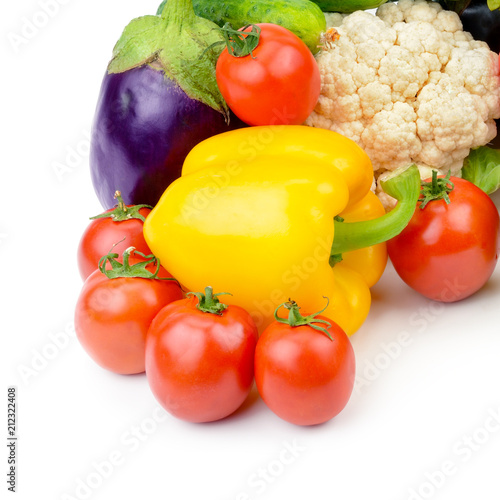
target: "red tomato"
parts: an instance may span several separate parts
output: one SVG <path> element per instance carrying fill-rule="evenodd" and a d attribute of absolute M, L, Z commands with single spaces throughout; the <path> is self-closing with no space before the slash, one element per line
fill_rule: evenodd
<path fill-rule="evenodd" d="M 230 304 L 221 314 L 203 312 L 197 309 L 198 300 L 195 296 L 173 303 L 163 308 L 154 320 L 148 333 L 146 345 L 146 372 L 149 384 L 153 393 L 162 406 L 175 417 L 192 422 L 207 422 L 221 419 L 231 414 L 243 403 L 250 391 L 253 381 L 253 369 L 254 351 L 258 336 L 257 329 L 250 315 L 244 309 Z"/>
<path fill-rule="evenodd" d="M 424 296 L 434 300 L 445 302 L 453 302 L 466 298 L 481 288 L 491 276 L 497 263 L 499 251 L 499 216 L 497 208 L 487 194 L 470 182 L 460 178 L 450 177 L 455 187 L 449 194 L 449 205 L 442 199 L 432 200 L 422 209 L 418 207 L 408 225 L 399 235 L 387 242 L 388 253 L 399 276 L 412 288 Z"/>
<path fill-rule="evenodd" d="M 140 373 L 145 371 L 145 342 L 148 329 L 155 316 L 163 307 L 171 302 L 182 298 L 182 292 L 176 281 L 141 278 L 118 278 L 110 279 L 99 270 L 95 270 L 85 282 L 77 302 L 75 314 L 75 330 L 80 343 L 93 360 L 102 367 L 115 373 L 124 374 Z M 169 273 L 161 269 L 159 277 L 171 277 Z M 139 262 L 139 259 L 131 259 L 131 263 Z M 153 273 L 156 268 L 147 266 Z"/>
<path fill-rule="evenodd" d="M 77 255 L 77 261 L 81 277 L 84 280 L 93 272 L 98 268 L 98 263 L 101 258 L 109 252 L 114 245 L 113 251 L 120 254 L 127 248 L 134 247 L 139 251 L 147 255 L 152 253 L 145 241 L 143 234 L 143 220 L 136 218 L 132 218 L 116 222 L 110 217 L 105 218 L 97 218 L 92 220 L 84 232 L 78 246 Z M 150 213 L 151 209 L 144 207 L 137 211 L 144 219 Z M 108 214 L 117 209 L 115 208 L 108 210 L 104 213 Z M 126 209 L 133 208 L 129 204 Z"/>
<path fill-rule="evenodd" d="M 264 330 L 257 344 L 255 355 L 255 378 L 258 391 L 268 407 L 277 415 L 288 422 L 299 425 L 313 425 L 325 422 L 337 415 L 346 405 L 353 390 L 355 374 L 355 360 L 353 348 L 346 334 L 336 323 L 322 316 L 316 318 L 331 323 L 329 331 L 333 341 L 325 333 L 315 330 L 308 325 L 300 326 L 292 326 L 275 321 Z"/>
<path fill-rule="evenodd" d="M 216 67 L 216 77 L 219 88 L 229 107 L 241 120 L 250 125 L 302 124 L 312 111 L 320 95 L 321 81 L 319 69 L 313 55 L 303 41 L 287 29 L 273 24 L 263 23 L 255 25 L 261 28 L 260 40 L 252 55 L 236 57 L 229 53 L 227 47 L 221 52 Z"/>

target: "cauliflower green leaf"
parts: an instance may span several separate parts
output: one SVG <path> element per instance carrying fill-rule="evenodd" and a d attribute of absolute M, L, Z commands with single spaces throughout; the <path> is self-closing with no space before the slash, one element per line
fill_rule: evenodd
<path fill-rule="evenodd" d="M 462 171 L 462 177 L 467 180 L 473 183 L 489 195 L 500 188 L 500 150 L 490 148 L 486 146 L 482 146 L 472 150 L 466 159 Z"/>

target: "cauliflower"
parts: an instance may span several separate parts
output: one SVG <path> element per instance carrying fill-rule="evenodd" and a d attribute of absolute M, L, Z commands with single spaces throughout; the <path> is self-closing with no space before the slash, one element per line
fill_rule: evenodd
<path fill-rule="evenodd" d="M 459 176 L 464 160 L 472 149 L 486 144 L 496 136 L 495 118 L 500 118 L 500 80 L 497 54 L 490 51 L 486 43 L 474 40 L 469 33 L 462 31 L 462 25 L 457 13 L 444 10 L 438 3 L 421 0 L 402 0 L 397 3 L 384 3 L 374 15 L 365 11 L 358 11 L 349 15 L 326 14 L 328 27 L 335 27 L 339 35 L 324 41 L 323 48 L 316 57 L 321 72 L 322 84 L 321 94 L 316 107 L 305 123 L 311 126 L 331 129 L 352 139 L 364 149 L 372 161 L 376 180 L 383 179 L 390 171 L 415 163 L 419 167 L 422 178 L 428 177 L 431 167 L 444 174 L 451 170 L 452 175 Z M 383 193 L 377 183 L 377 193 L 386 207 L 392 206 L 394 200 Z"/>

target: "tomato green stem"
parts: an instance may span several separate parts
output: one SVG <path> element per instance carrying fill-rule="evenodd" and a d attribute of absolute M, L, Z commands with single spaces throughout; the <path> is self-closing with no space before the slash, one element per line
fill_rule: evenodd
<path fill-rule="evenodd" d="M 195 295 L 198 299 L 197 309 L 203 312 L 208 313 L 219 315 L 222 315 L 224 311 L 228 306 L 220 302 L 217 297 L 221 295 L 232 295 L 226 292 L 222 292 L 215 294 L 213 292 L 213 288 L 210 286 L 206 286 L 204 294 L 200 292 L 190 292 L 185 295 Z"/>
<path fill-rule="evenodd" d="M 417 167 L 413 165 L 402 172 L 387 179 L 381 183 L 384 191 L 398 201 L 396 207 L 386 214 L 376 219 L 350 223 L 334 220 L 334 239 L 331 250 L 331 256 L 337 256 L 342 253 L 368 247 L 387 241 L 401 232 L 409 222 L 415 211 L 420 192 L 420 175 Z"/>
<path fill-rule="evenodd" d="M 98 266 L 100 271 L 110 279 L 114 279 L 123 277 L 128 278 L 136 278 L 157 279 L 177 281 L 173 278 L 157 278 L 160 267 L 160 260 L 152 254 L 146 255 L 138 251 L 133 247 L 128 247 L 123 253 L 123 264 L 116 260 L 120 255 L 111 251 L 100 259 Z M 131 265 L 129 259 L 133 253 L 142 257 L 147 260 Z M 156 265 L 154 273 L 145 268 L 150 264 Z M 106 265 L 109 261 L 112 269 L 106 269 Z"/>
<path fill-rule="evenodd" d="M 224 41 L 215 42 L 205 49 L 204 53 L 216 46 L 221 45 L 226 45 L 229 54 L 235 57 L 244 57 L 249 55 L 254 59 L 253 50 L 259 45 L 261 29 L 259 26 L 252 24 L 247 25 L 238 30 L 235 30 L 230 23 L 225 23 L 223 27 L 219 29 L 224 39 Z M 251 31 L 244 31 L 250 27 Z"/>
<path fill-rule="evenodd" d="M 434 200 L 443 199 L 448 204 L 450 203 L 450 199 L 448 193 L 454 189 L 454 184 L 450 181 L 451 171 L 449 171 L 445 178 L 437 178 L 437 173 L 434 169 L 432 172 L 432 178 L 430 182 L 423 181 L 421 184 L 421 194 L 419 199 L 420 203 L 420 209 L 424 209 L 429 202 Z"/>
<path fill-rule="evenodd" d="M 281 323 L 286 324 L 292 327 L 304 326 L 308 326 L 327 335 L 329 339 L 333 341 L 333 339 L 327 329 L 332 327 L 331 322 L 315 317 L 325 311 L 329 304 L 329 300 L 327 297 L 327 304 L 321 311 L 304 317 L 300 312 L 298 304 L 294 301 L 290 299 L 288 301 L 281 304 L 275 309 L 274 316 L 275 320 Z M 289 311 L 287 319 L 278 316 L 278 311 L 282 306 Z M 327 325 L 326 327 L 318 326 L 316 323 Z"/>
<path fill-rule="evenodd" d="M 147 208 L 152 209 L 153 207 L 149 205 L 141 204 L 143 205 L 134 205 L 127 207 L 124 202 L 120 191 L 117 190 L 114 195 L 114 198 L 118 201 L 117 206 L 113 210 L 107 211 L 96 216 L 90 218 L 90 219 L 109 218 L 116 222 L 119 222 L 132 219 L 138 219 L 144 222 L 145 220 L 144 216 L 138 211 L 143 208 Z"/>
<path fill-rule="evenodd" d="M 223 36 L 225 40 L 229 54 L 235 57 L 244 57 L 249 55 L 254 59 L 253 50 L 259 45 L 261 29 L 259 26 L 252 24 L 247 25 L 238 30 L 233 29 L 230 23 L 226 23 L 221 30 Z M 244 31 L 250 27 L 251 31 Z"/>

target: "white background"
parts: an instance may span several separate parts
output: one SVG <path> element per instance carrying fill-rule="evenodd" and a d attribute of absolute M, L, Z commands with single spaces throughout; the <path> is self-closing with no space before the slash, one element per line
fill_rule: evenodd
<path fill-rule="evenodd" d="M 89 216 L 102 212 L 90 182 L 88 167 L 88 139 L 100 83 L 113 46 L 125 25 L 134 17 L 155 12 L 157 1 L 105 0 L 57 0 L 49 18 L 40 14 L 43 0 L 4 1 L 1 19 L 1 164 L 0 193 L 1 318 L 3 415 L 7 413 L 7 387 L 14 384 L 18 390 L 18 471 L 16 499 L 204 499 L 208 500 L 265 499 L 339 499 L 401 500 L 427 498 L 443 500 L 500 499 L 500 268 L 484 289 L 463 303 L 444 305 L 427 301 L 406 287 L 390 268 L 373 290 L 373 306 L 366 324 L 352 337 L 358 368 L 356 391 L 345 410 L 330 423 L 312 428 L 299 428 L 278 419 L 254 393 L 239 413 L 221 422 L 204 425 L 187 424 L 162 413 L 149 390 L 145 376 L 118 376 L 105 372 L 91 361 L 72 334 L 73 310 L 81 285 L 74 254 Z M 5 443 L 0 458 L 3 470 L 1 489 L 6 491 L 7 451 Z M 40 26 L 29 29 L 26 22 L 35 22 Z"/>

